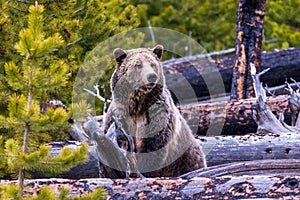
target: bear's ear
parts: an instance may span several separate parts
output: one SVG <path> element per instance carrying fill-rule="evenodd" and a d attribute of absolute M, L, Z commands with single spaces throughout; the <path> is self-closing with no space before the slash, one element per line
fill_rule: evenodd
<path fill-rule="evenodd" d="M 116 48 L 113 53 L 114 53 L 114 55 L 116 62 L 121 63 L 122 63 L 124 59 L 125 59 L 127 55 L 125 51 L 120 48 Z"/>
<path fill-rule="evenodd" d="M 163 58 L 162 57 L 162 55 L 164 48 L 162 45 L 158 45 L 156 46 L 152 49 L 154 54 L 156 54 L 159 59 Z"/>

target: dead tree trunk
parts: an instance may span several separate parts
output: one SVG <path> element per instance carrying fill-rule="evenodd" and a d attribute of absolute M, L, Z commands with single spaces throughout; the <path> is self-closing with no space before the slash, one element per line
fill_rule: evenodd
<path fill-rule="evenodd" d="M 257 175 L 271 175 L 292 176 L 300 173 L 300 159 L 268 159 L 264 160 L 258 160 L 239 162 L 219 165 L 207 168 L 208 169 L 201 169 L 187 173 L 179 177 L 188 179 L 196 177 L 205 177 L 209 178 L 225 176 L 234 176 Z"/>
<path fill-rule="evenodd" d="M 287 169 L 291 165 L 291 172 L 297 169 L 299 175 L 299 160 L 291 160 L 286 162 L 282 161 L 281 168 L 278 164 L 280 163 L 270 161 L 256 162 L 255 166 L 259 166 L 261 170 L 266 166 L 269 175 L 262 175 L 234 176 L 228 175 L 224 177 L 216 177 L 204 178 L 206 177 L 170 178 L 120 179 L 83 179 L 79 180 L 59 179 L 46 179 L 28 180 L 25 188 L 25 192 L 31 194 L 36 194 L 44 186 L 54 189 L 57 194 L 60 192 L 61 188 L 69 189 L 71 196 L 78 196 L 85 194 L 94 190 L 98 187 L 102 187 L 107 191 L 106 199 L 242 199 L 247 198 L 281 199 L 300 198 L 299 186 L 300 182 L 300 177 L 293 175 L 283 177 L 280 173 L 280 168 Z M 256 169 L 247 163 L 236 164 L 237 171 L 245 170 L 243 174 L 247 174 L 247 170 L 251 173 L 251 169 Z M 274 164 L 279 173 L 273 173 L 271 167 Z M 211 171 L 208 167 L 207 172 Z M 226 171 L 223 167 L 222 169 Z"/>
<path fill-rule="evenodd" d="M 270 134 L 262 136 L 256 135 L 254 134 L 242 136 L 228 136 L 206 137 L 198 137 L 198 140 L 203 149 L 206 154 L 206 158 L 208 166 L 214 166 L 231 163 L 257 160 L 274 159 L 278 160 L 281 159 L 300 159 L 300 134 L 282 133 L 279 135 Z M 82 178 L 105 177 L 105 174 L 101 174 L 99 170 L 100 168 L 95 145 L 91 144 L 89 153 L 88 155 L 89 159 L 87 163 L 83 163 L 60 175 L 57 177 L 63 178 L 78 179 Z M 78 147 L 78 149 L 80 144 L 77 142 L 56 142 L 48 144 L 52 147 L 51 155 L 57 155 L 64 146 L 69 146 L 73 148 Z M 32 178 L 44 178 L 47 177 L 40 173 L 32 172 Z"/>
<path fill-rule="evenodd" d="M 177 91 L 183 101 L 189 102 L 189 99 L 196 97 L 200 100 L 210 98 L 210 94 L 205 81 L 204 82 L 203 76 L 210 76 L 214 73 L 207 70 L 205 74 L 203 68 L 213 65 L 217 68 L 221 76 L 225 88 L 225 92 L 229 94 L 231 91 L 231 86 L 233 74 L 233 67 L 235 63 L 235 56 L 226 56 L 219 58 L 212 58 L 204 63 L 202 56 L 200 60 L 198 57 L 203 55 L 196 55 L 191 57 L 174 59 L 163 62 L 166 81 L 169 89 Z M 273 76 L 262 76 L 260 80 L 270 87 L 280 86 L 284 84 L 286 78 L 294 78 L 295 80 L 300 81 L 300 75 L 299 71 L 300 67 L 300 47 L 296 48 L 291 48 L 284 50 L 277 50 L 265 52 L 262 52 L 261 57 L 261 70 L 268 68 L 270 68 L 270 72 Z M 286 91 L 277 89 L 274 95 L 286 94 Z M 186 88 L 187 87 L 186 82 L 194 90 L 194 94 L 190 93 Z"/>
<path fill-rule="evenodd" d="M 223 128 L 221 133 L 215 133 L 213 134 L 230 135 L 243 135 L 249 133 L 255 133 L 257 129 L 257 124 L 253 117 L 252 112 L 256 106 L 256 102 L 255 98 L 251 98 L 247 99 L 243 99 L 238 101 L 223 101 L 212 103 L 208 102 L 199 104 L 199 103 L 188 104 L 179 107 L 182 114 L 195 134 L 200 135 L 207 135 L 207 132 L 210 127 L 212 123 L 222 123 Z M 274 97 L 269 97 L 267 101 L 267 105 L 271 108 L 271 112 L 278 116 L 282 113 L 285 117 L 285 122 L 289 124 L 291 123 L 291 112 L 289 106 L 289 99 L 288 95 L 282 95 Z M 225 114 L 221 115 L 220 116 L 219 112 L 224 112 Z"/>
<path fill-rule="evenodd" d="M 265 10 L 266 0 L 239 0 L 238 9 L 237 19 L 236 38 L 236 51 L 235 55 L 236 57 L 234 66 L 233 71 L 233 78 L 231 96 L 232 99 L 244 99 L 249 98 L 254 96 L 254 93 L 250 71 L 250 63 L 254 63 L 257 68 L 261 65 L 261 54 L 262 36 L 264 20 L 264 14 Z"/>

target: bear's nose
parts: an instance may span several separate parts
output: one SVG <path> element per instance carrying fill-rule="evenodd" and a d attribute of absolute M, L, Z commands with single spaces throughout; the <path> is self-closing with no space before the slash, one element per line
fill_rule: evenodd
<path fill-rule="evenodd" d="M 149 83 L 155 83 L 155 82 L 157 79 L 157 75 L 154 73 L 150 73 L 152 74 L 148 74 L 147 79 Z"/>

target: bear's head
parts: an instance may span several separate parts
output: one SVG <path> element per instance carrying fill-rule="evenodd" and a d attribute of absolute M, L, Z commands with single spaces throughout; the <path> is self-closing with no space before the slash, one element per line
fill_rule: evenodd
<path fill-rule="evenodd" d="M 160 63 L 160 58 L 161 60 L 163 50 L 163 46 L 158 45 L 152 49 L 146 48 L 141 48 L 129 50 L 125 50 L 118 48 L 114 50 L 115 59 L 117 63 L 115 71 L 112 77 L 111 84 L 111 88 L 113 91 L 120 80 L 122 82 L 118 84 L 124 84 L 124 82 L 130 83 L 130 86 L 135 89 L 142 87 L 146 87 L 150 89 L 154 87 L 157 83 L 158 84 L 164 85 L 164 79 L 163 74 L 162 67 Z"/>
<path fill-rule="evenodd" d="M 129 50 L 125 50 L 118 48 L 114 50 L 115 59 L 117 63 L 116 68 L 111 79 L 111 89 L 113 93 L 113 97 L 124 102 L 130 100 L 129 104 L 139 104 L 140 109 L 145 109 L 146 104 L 150 104 L 148 106 L 158 100 L 158 98 L 162 92 L 165 82 L 162 66 L 160 63 L 163 51 L 163 46 L 158 45 L 151 49 L 149 48 L 141 48 Z M 137 105 L 133 106 L 135 107 L 139 105 Z"/>

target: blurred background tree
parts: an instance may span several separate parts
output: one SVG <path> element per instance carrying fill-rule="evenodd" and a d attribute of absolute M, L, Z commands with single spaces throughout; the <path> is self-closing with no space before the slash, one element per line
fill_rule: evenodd
<path fill-rule="evenodd" d="M 141 22 L 140 27 L 148 27 L 148 19 L 153 26 L 162 27 L 167 28 L 181 32 L 187 35 L 191 34 L 192 38 L 198 42 L 209 52 L 222 50 L 234 47 L 235 43 L 237 8 L 237 0 L 226 0 L 222 1 L 216 0 L 164 0 L 160 1 L 140 0 L 131 0 L 131 3 L 138 8 L 138 15 Z M 265 14 L 264 39 L 263 50 L 283 49 L 283 48 L 300 46 L 300 42 L 299 38 L 300 32 L 300 14 L 296 8 L 300 7 L 300 2 L 296 0 L 279 1 L 275 0 L 268 0 Z M 273 43 L 270 41 L 277 41 Z"/>
<path fill-rule="evenodd" d="M 265 41 L 268 40 L 274 39 L 277 41 L 273 43 L 264 43 L 263 49 L 266 50 L 281 49 L 285 49 L 289 47 L 296 47 L 300 46 L 300 14 L 297 10 L 300 5 L 300 1 L 296 0 L 278 1 L 272 0 L 267 1 L 265 17 L 265 22 L 264 31 Z"/>

